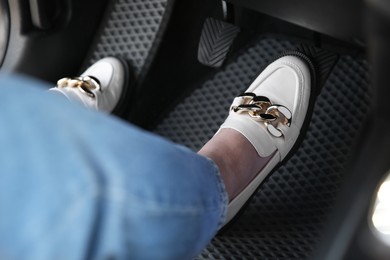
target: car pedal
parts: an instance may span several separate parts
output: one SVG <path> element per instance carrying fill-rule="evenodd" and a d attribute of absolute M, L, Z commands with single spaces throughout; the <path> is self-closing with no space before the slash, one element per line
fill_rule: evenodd
<path fill-rule="evenodd" d="M 198 61 L 202 64 L 210 67 L 217 68 L 221 67 L 223 64 L 232 45 L 234 40 L 237 36 L 240 31 L 240 28 L 232 24 L 225 22 L 212 18 L 206 18 L 202 31 L 198 51 Z"/>
<path fill-rule="evenodd" d="M 298 48 L 298 50 L 308 56 L 314 63 L 316 67 L 317 73 L 317 79 L 319 88 L 317 93 L 319 93 L 322 87 L 331 73 L 339 58 L 339 55 L 335 53 L 323 49 L 317 48 L 308 44 L 301 44 Z"/>

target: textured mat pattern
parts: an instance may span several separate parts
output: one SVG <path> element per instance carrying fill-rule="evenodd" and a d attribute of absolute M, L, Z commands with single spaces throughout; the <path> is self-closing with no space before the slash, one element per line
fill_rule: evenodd
<path fill-rule="evenodd" d="M 339 61 L 317 100 L 311 124 L 302 145 L 293 157 L 267 180 L 251 202 L 248 208 L 228 232 L 216 237 L 198 258 L 203 259 L 303 259 L 308 257 L 319 238 L 319 232 L 326 220 L 326 216 L 335 199 L 335 194 L 342 182 L 342 175 L 353 141 L 362 125 L 370 103 L 370 95 L 368 88 L 367 61 L 342 55 Z M 227 114 L 227 110 L 233 97 L 243 91 L 270 60 L 281 51 L 294 48 L 294 43 L 288 41 L 266 38 L 260 40 L 253 46 L 196 90 L 173 110 L 157 128 L 156 132 L 177 142 L 188 146 L 196 150 L 204 144 L 212 136 Z"/>
<path fill-rule="evenodd" d="M 101 26 L 98 36 L 93 45 L 88 61 L 88 65 L 102 58 L 109 56 L 119 56 L 128 60 L 133 67 L 136 74 L 139 74 L 150 52 L 157 35 L 165 13 L 169 0 L 115 0 L 110 3 L 104 20 Z"/>

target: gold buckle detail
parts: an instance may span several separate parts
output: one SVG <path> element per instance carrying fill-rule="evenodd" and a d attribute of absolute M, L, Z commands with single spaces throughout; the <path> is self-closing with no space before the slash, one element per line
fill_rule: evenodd
<path fill-rule="evenodd" d="M 57 83 L 57 87 L 60 88 L 70 87 L 73 88 L 77 88 L 83 93 L 92 98 L 96 97 L 93 91 L 99 91 L 100 89 L 100 85 L 98 81 L 91 77 L 87 76 L 82 76 L 84 77 L 75 77 L 71 78 L 67 77 L 60 79 Z"/>
<path fill-rule="evenodd" d="M 274 104 L 266 97 L 262 96 L 258 96 L 253 93 L 244 93 L 239 96 L 241 100 L 240 104 L 236 106 L 232 106 L 231 111 L 238 113 L 247 113 L 251 117 L 258 121 L 263 122 L 271 134 L 276 137 L 280 137 L 284 135 L 278 126 L 283 125 L 290 127 L 292 119 L 292 114 L 290 110 L 284 106 L 280 105 Z"/>

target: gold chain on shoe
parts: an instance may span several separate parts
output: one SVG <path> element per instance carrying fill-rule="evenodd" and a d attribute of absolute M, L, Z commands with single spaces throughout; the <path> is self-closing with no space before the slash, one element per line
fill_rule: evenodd
<path fill-rule="evenodd" d="M 67 77 L 63 78 L 59 80 L 58 79 L 57 86 L 59 88 L 64 88 L 66 87 L 77 88 L 83 93 L 92 98 L 96 97 L 93 91 L 100 90 L 100 83 L 95 79 L 91 77 L 87 76 L 82 76 L 80 77 L 71 77 L 73 78 Z"/>
<path fill-rule="evenodd" d="M 264 123 L 271 134 L 276 137 L 281 137 L 283 134 L 278 125 L 285 125 L 290 127 L 292 119 L 291 111 L 284 106 L 280 105 L 274 104 L 266 97 L 262 96 L 258 96 L 253 93 L 244 93 L 238 96 L 241 98 L 240 105 L 232 106 L 231 111 L 238 113 L 247 113 L 248 115 L 256 120 Z"/>

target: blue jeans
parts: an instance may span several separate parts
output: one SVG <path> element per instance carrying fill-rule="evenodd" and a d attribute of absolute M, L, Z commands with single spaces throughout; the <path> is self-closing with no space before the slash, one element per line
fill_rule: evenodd
<path fill-rule="evenodd" d="M 185 259 L 193 258 L 206 246 L 224 221 L 228 199 L 218 170 L 212 161 L 189 150 L 107 115 L 89 111 L 63 98 L 44 91 L 50 87 L 31 79 L 17 78 L 3 75 L 0 80 L 0 259 Z"/>

